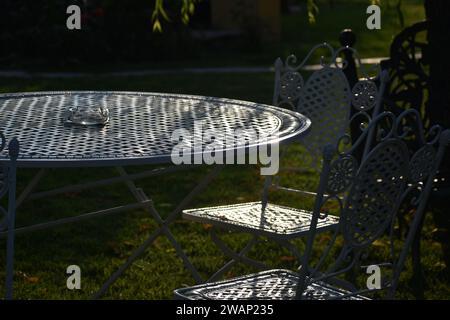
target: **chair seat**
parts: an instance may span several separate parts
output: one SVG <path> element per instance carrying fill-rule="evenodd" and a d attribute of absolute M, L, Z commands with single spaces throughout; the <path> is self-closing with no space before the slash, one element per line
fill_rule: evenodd
<path fill-rule="evenodd" d="M 278 205 L 268 203 L 264 213 L 262 213 L 262 202 L 251 202 L 248 203 L 193 209 L 183 211 L 183 217 L 187 219 L 218 226 L 239 231 L 255 233 L 266 236 L 287 239 L 298 237 L 306 234 L 309 230 L 312 214 L 311 212 Z M 319 219 L 317 227 L 317 231 L 319 232 L 331 229 L 337 226 L 339 219 L 337 216 L 329 215 Z"/>
<path fill-rule="evenodd" d="M 287 270 L 275 269 L 218 282 L 198 285 L 191 287 L 178 289 L 174 291 L 175 299 L 200 300 L 295 300 L 296 288 L 299 278 L 297 273 Z M 332 299 L 359 300 L 366 300 L 369 298 L 359 295 L 347 296 L 351 293 L 323 282 L 314 282 L 306 288 L 303 294 L 303 299 L 314 300 L 328 300 Z"/>

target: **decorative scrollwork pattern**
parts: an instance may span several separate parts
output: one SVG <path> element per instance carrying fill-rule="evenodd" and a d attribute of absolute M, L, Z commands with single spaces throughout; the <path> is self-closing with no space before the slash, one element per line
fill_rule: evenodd
<path fill-rule="evenodd" d="M 386 109 L 398 114 L 404 110 L 411 109 L 415 109 L 419 111 L 424 123 L 429 123 L 429 117 L 427 105 L 428 95 L 430 85 L 429 74 L 429 60 L 427 47 L 428 47 L 427 39 L 428 21 L 423 21 L 406 28 L 394 38 L 390 50 L 390 62 L 389 66 L 390 76 L 390 81 L 386 96 L 384 100 Z"/>
<path fill-rule="evenodd" d="M 376 85 L 373 81 L 369 80 L 359 80 L 354 86 L 352 90 L 352 104 L 357 110 L 361 110 L 366 111 L 372 109 L 376 105 L 376 101 L 378 93 L 378 90 Z"/>
<path fill-rule="evenodd" d="M 342 192 L 346 190 L 352 183 L 357 171 L 358 165 L 357 160 L 353 156 L 350 155 L 337 159 L 330 165 L 330 169 L 329 176 L 328 180 L 327 193 L 333 194 L 337 194 Z"/>
<path fill-rule="evenodd" d="M 410 161 L 410 178 L 411 182 L 416 183 L 424 180 L 433 170 L 435 165 L 436 155 L 436 151 L 432 145 L 426 144 L 415 153 L 412 157 Z"/>
<path fill-rule="evenodd" d="M 362 164 L 353 184 L 342 216 L 344 237 L 349 245 L 355 247 L 365 247 L 382 234 L 387 227 L 391 222 L 397 201 L 403 188 L 401 187 L 405 182 L 408 171 L 408 152 L 405 144 L 398 140 L 388 140 L 376 146 Z"/>
<path fill-rule="evenodd" d="M 280 82 L 281 80 L 280 87 L 280 97 L 285 100 L 291 101 L 296 100 L 299 96 L 302 89 L 304 85 L 304 81 L 302 76 L 298 72 L 294 71 L 290 71 L 285 73 L 281 76 Z"/>

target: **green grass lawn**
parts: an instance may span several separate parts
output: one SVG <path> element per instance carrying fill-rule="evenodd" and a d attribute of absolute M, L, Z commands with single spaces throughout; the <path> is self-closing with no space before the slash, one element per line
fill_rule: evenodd
<path fill-rule="evenodd" d="M 15 297 L 22 299 L 88 299 L 109 276 L 157 226 L 149 214 L 142 210 L 129 212 L 18 236 L 16 246 Z M 191 75 L 163 75 L 148 77 L 97 77 L 77 79 L 28 79 L 0 78 L 0 92 L 55 90 L 126 90 L 199 94 L 270 103 L 272 94 L 273 74 L 195 74 Z M 386 28 L 379 33 L 364 31 L 364 11 L 360 11 L 361 4 L 337 4 L 341 11 L 335 11 L 323 4 L 316 26 L 308 26 L 305 21 L 297 23 L 294 16 L 284 19 L 286 41 L 279 49 L 272 48 L 272 55 L 264 53 L 252 60 L 244 53 L 240 65 L 264 62 L 269 65 L 277 55 L 283 56 L 291 52 L 303 53 L 314 43 L 336 39 L 339 29 L 350 26 L 360 34 L 358 44 L 364 56 L 387 55 L 390 38 L 400 29 L 395 14 L 389 12 L 383 23 Z M 119 299 L 171 299 L 173 289 L 195 283 L 166 238 L 159 238 L 108 291 L 104 298 Z M 119 184 L 104 188 L 64 194 L 58 197 L 27 202 L 19 209 L 17 222 L 18 226 L 39 222 L 130 202 L 132 198 L 125 186 Z M 193 201 L 191 207 L 259 200 L 263 180 L 255 166 L 227 166 L 208 189 Z M 227 260 L 213 244 L 208 235 L 209 227 L 179 219 L 173 225 L 171 230 L 205 279 L 224 264 Z M 205 167 L 182 173 L 136 181 L 155 202 L 157 209 L 164 215 L 168 214 L 210 168 Z M 428 282 L 426 298 L 448 298 L 450 294 L 450 281 L 439 243 L 435 239 L 436 230 L 432 219 L 428 216 L 423 239 L 423 263 Z M 97 169 L 53 169 L 40 185 L 39 190 L 116 175 L 113 168 Z M 270 241 L 258 245 L 249 255 L 277 268 L 295 268 L 296 262 L 288 251 Z M 82 268 L 82 289 L 74 292 L 66 289 L 66 267 L 73 263 Z M 312 189 L 318 181 L 315 173 L 303 173 L 296 175 L 283 175 L 284 183 Z M 299 207 L 311 207 L 311 200 L 277 192 L 270 197 L 273 202 Z M 404 10 L 407 23 L 424 17 L 420 1 L 408 1 Z M 222 237 L 235 249 L 241 248 L 250 238 L 246 235 L 223 232 Z M 409 263 L 398 293 L 398 298 L 413 298 L 408 280 L 411 276 Z M 36 171 L 22 169 L 18 172 L 19 192 Z M 257 271 L 239 264 L 225 275 L 229 277 Z M 298 165 L 298 146 L 291 146 L 286 161 L 293 165 Z M 387 250 L 385 241 L 376 244 L 383 253 Z M 4 251 L 0 250 L 0 264 L 4 265 Z M 203 65 L 197 61 L 189 61 L 186 65 Z M 343 18 L 347 12 L 353 12 L 348 19 Z M 132 167 L 130 172 L 146 169 Z M 0 269 L 0 279 L 4 277 L 3 269 Z M 4 247 L 5 241 L 1 238 L 0 245 Z M 1 291 L 4 283 L 0 282 Z"/>
<path fill-rule="evenodd" d="M 340 46 L 339 35 L 343 29 L 351 28 L 357 36 L 355 47 L 363 58 L 376 57 L 389 57 L 389 46 L 393 38 L 397 34 L 405 27 L 425 19 L 422 0 L 413 0 L 403 1 L 401 9 L 404 21 L 404 27 L 401 26 L 399 16 L 395 6 L 396 1 L 382 1 L 381 20 L 381 30 L 368 30 L 366 26 L 367 15 L 366 10 L 370 0 L 334 0 L 336 1 L 319 0 L 319 13 L 316 18 L 316 24 L 309 24 L 305 11 L 298 13 L 283 16 L 281 41 L 277 43 L 253 43 L 239 47 L 232 46 L 228 47 L 211 48 L 210 45 L 200 45 L 198 50 L 191 56 L 185 57 L 182 53 L 177 61 L 161 62 L 156 65 L 150 63 L 149 67 L 190 67 L 269 65 L 278 57 L 284 58 L 291 54 L 295 54 L 299 57 L 304 57 L 314 45 L 324 42 L 328 42 L 336 48 Z M 127 66 L 134 69 L 134 66 Z M 334 5 L 330 5 L 333 1 Z"/>

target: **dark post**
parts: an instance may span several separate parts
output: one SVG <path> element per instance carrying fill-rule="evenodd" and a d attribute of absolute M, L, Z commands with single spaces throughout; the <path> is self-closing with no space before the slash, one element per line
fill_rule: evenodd
<path fill-rule="evenodd" d="M 430 87 L 428 111 L 431 124 L 440 124 L 446 128 L 450 128 L 450 83 L 449 79 L 450 69 L 450 61 L 447 46 L 450 41 L 450 5 L 450 1 L 446 0 L 425 0 L 425 8 L 427 20 L 429 24 L 428 36 L 429 50 L 430 76 Z M 450 153 L 447 149 L 446 155 L 443 161 L 440 169 L 438 190 L 431 199 L 430 205 L 437 228 L 442 231 L 439 235 L 439 240 L 443 247 L 443 252 L 447 267 L 450 266 L 450 216 L 448 210 L 448 200 L 450 196 Z"/>
<path fill-rule="evenodd" d="M 343 52 L 345 61 L 347 61 L 347 67 L 343 70 L 351 87 L 355 85 L 358 80 L 356 66 L 352 50 L 344 50 Z M 356 37 L 351 29 L 345 29 L 340 33 L 339 40 L 343 47 L 354 47 L 356 41 Z"/>
<path fill-rule="evenodd" d="M 358 81 L 358 77 L 355 60 L 353 56 L 353 51 L 349 50 L 343 50 L 344 59 L 346 62 L 346 66 L 343 70 L 351 89 Z M 343 47 L 354 47 L 356 40 L 356 36 L 351 29 L 345 29 L 340 33 L 339 40 Z M 350 125 L 350 130 L 351 138 L 353 143 L 357 140 L 361 131 L 359 127 L 359 122 L 357 118 Z M 353 155 L 358 159 L 362 159 L 363 149 L 362 145 L 355 150 Z M 350 119 L 358 111 L 351 107 L 350 114 Z"/>

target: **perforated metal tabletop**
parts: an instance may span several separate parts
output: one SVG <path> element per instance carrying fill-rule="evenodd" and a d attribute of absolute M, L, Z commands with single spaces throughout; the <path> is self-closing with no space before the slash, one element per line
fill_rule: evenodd
<path fill-rule="evenodd" d="M 80 91 L 78 92 L 38 92 L 14 94 L 0 94 L 0 128 L 8 140 L 16 136 L 20 142 L 19 166 L 26 167 L 104 166 L 170 162 L 172 149 L 179 143 L 170 137 L 175 129 L 185 129 L 194 134 L 195 121 L 201 121 L 203 130 L 214 129 L 219 132 L 241 129 L 248 140 L 248 145 L 260 145 L 265 137 L 271 137 L 267 142 L 280 142 L 299 137 L 310 128 L 310 120 L 298 113 L 267 105 L 230 99 L 185 95 L 156 93 Z M 103 127 L 81 127 L 64 125 L 64 115 L 68 108 L 80 105 L 99 105 L 108 106 L 110 113 L 110 121 Z M 6 159 L 6 150 L 0 156 L 0 162 Z M 236 144 L 233 149 L 243 148 L 245 145 Z"/>

